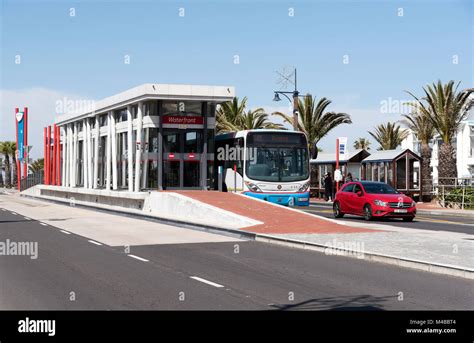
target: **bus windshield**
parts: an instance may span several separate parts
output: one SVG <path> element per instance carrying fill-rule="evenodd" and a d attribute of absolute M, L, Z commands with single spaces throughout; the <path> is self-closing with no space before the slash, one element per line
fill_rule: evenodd
<path fill-rule="evenodd" d="M 306 140 L 305 136 L 301 134 L 277 133 L 249 133 L 247 137 L 247 150 L 246 173 L 247 177 L 253 180 L 273 182 L 292 182 L 306 180 L 309 176 L 309 164 Z"/>

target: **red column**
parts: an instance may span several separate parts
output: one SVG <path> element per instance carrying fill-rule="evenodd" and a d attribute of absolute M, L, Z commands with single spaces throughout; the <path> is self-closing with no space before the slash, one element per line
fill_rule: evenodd
<path fill-rule="evenodd" d="M 47 129 L 48 128 L 44 127 L 44 141 L 43 139 L 44 147 L 44 166 L 43 170 L 44 174 L 43 181 L 44 184 L 47 184 Z"/>
<path fill-rule="evenodd" d="M 51 177 L 50 179 L 51 171 L 51 126 L 48 126 L 47 129 L 47 169 L 47 183 L 45 184 L 50 185 L 51 183 Z"/>
<path fill-rule="evenodd" d="M 15 153 L 17 168 L 17 186 L 19 191 L 21 190 L 20 188 L 21 172 L 20 165 L 18 157 L 19 157 L 16 152 L 18 151 L 18 122 L 16 118 L 16 114 L 20 111 L 19 110 L 18 108 L 15 108 L 15 118 L 16 136 L 16 146 Z"/>
<path fill-rule="evenodd" d="M 24 157 L 23 170 L 23 177 L 25 177 L 26 178 L 28 174 L 27 171 L 28 159 L 27 161 L 28 153 L 28 108 L 25 107 L 24 110 L 24 154 L 23 159 Z"/>
<path fill-rule="evenodd" d="M 61 185 L 61 141 L 60 137 L 61 135 L 60 128 L 59 126 L 57 127 L 58 139 L 57 160 L 57 174 L 56 172 L 57 180 L 57 185 Z"/>
<path fill-rule="evenodd" d="M 336 139 L 336 170 L 340 169 L 339 168 L 339 148 L 340 150 L 339 143 L 339 139 Z M 340 182 L 336 181 L 336 192 L 338 192 L 339 188 L 339 183 Z M 333 198 L 332 200 L 334 200 Z"/>
<path fill-rule="evenodd" d="M 56 157 L 57 141 L 57 137 L 56 126 L 54 123 L 53 128 L 53 133 L 54 139 L 53 139 L 52 156 L 52 180 L 51 184 L 54 185 L 56 185 Z"/>

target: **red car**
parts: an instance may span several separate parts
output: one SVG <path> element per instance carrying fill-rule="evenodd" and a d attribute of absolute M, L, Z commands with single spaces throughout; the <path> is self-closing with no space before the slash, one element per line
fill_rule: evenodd
<path fill-rule="evenodd" d="M 386 183 L 380 182 L 361 181 L 359 182 L 351 182 L 344 184 L 341 190 L 336 193 L 335 199 L 333 205 L 334 218 L 340 218 L 347 214 L 363 216 L 367 220 L 371 220 L 375 218 L 401 218 L 405 221 L 412 221 L 416 214 L 416 203 L 409 197 L 400 193 Z"/>

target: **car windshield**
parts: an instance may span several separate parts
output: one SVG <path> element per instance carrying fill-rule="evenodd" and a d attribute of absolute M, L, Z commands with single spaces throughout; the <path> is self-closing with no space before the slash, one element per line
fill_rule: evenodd
<path fill-rule="evenodd" d="M 363 185 L 366 192 L 370 194 L 398 194 L 398 193 L 394 188 L 387 184 L 383 183 L 369 183 Z"/>

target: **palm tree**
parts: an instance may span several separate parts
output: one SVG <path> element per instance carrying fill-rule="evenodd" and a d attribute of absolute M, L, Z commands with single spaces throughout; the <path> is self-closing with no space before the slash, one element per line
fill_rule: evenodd
<path fill-rule="evenodd" d="M 273 123 L 268 120 L 268 115 L 264 112 L 263 108 L 259 108 L 255 110 L 250 110 L 241 117 L 238 126 L 240 130 L 265 129 L 284 129 L 282 124 Z"/>
<path fill-rule="evenodd" d="M 358 138 L 354 143 L 353 145 L 354 149 L 361 149 L 370 150 L 370 146 L 371 142 L 368 139 L 364 138 Z"/>
<path fill-rule="evenodd" d="M 10 156 L 12 156 L 14 167 L 14 175 L 17 175 L 16 174 L 17 167 L 16 166 L 16 158 L 15 154 L 16 150 L 16 143 L 12 141 L 3 141 L 5 142 L 0 142 L 0 152 L 4 154 L 5 158 L 5 186 L 7 187 L 11 187 L 12 183 L 11 172 L 11 167 Z M 15 176 L 14 177 L 14 185 L 15 183 Z"/>
<path fill-rule="evenodd" d="M 375 127 L 375 131 L 369 133 L 381 146 L 376 150 L 390 150 L 395 149 L 401 144 L 402 140 L 406 138 L 409 133 L 405 130 L 401 129 L 400 126 L 394 123 L 388 122 L 385 124 L 381 124 Z"/>
<path fill-rule="evenodd" d="M 29 166 L 29 170 L 33 173 L 40 171 L 44 169 L 44 160 L 45 159 L 42 158 L 38 159 L 31 164 Z"/>
<path fill-rule="evenodd" d="M 245 114 L 245 110 L 247 99 L 245 96 L 240 103 L 238 97 L 234 97 L 232 101 L 225 102 L 221 104 L 216 113 L 217 127 L 217 133 L 227 132 L 238 131 L 241 118 Z"/>
<path fill-rule="evenodd" d="M 438 82 L 423 88 L 425 95 L 421 100 L 410 92 L 408 92 L 416 101 L 421 112 L 428 117 L 442 140 L 442 144 L 439 148 L 438 157 L 438 175 L 440 184 L 450 184 L 449 180 L 457 177 L 455 149 L 452 142 L 456 135 L 462 121 L 467 118 L 472 102 L 469 98 L 474 92 L 473 88 L 457 92 L 460 83 L 459 81 L 455 87 L 453 79 L 444 85 L 439 79 Z"/>
<path fill-rule="evenodd" d="M 308 95 L 304 97 L 304 100 L 298 99 L 298 104 L 297 108 L 299 112 L 298 121 L 298 129 L 306 134 L 311 155 L 313 155 L 315 145 L 334 128 L 342 124 L 351 124 L 352 122 L 350 117 L 347 113 L 326 112 L 326 108 L 331 104 L 331 100 L 324 97 L 316 102 L 316 98 L 308 94 Z M 286 123 L 293 124 L 293 117 L 280 112 L 274 112 L 273 114 L 282 117 Z"/>
<path fill-rule="evenodd" d="M 283 125 L 270 122 L 268 119 L 268 114 L 265 113 L 263 108 L 259 108 L 245 112 L 247 99 L 245 96 L 239 103 L 239 99 L 236 96 L 232 101 L 223 103 L 217 111 L 216 113 L 217 123 L 217 132 L 220 133 L 243 130 L 260 129 L 284 129 Z"/>
<path fill-rule="evenodd" d="M 420 106 L 416 103 L 412 103 L 408 104 L 414 109 L 410 114 L 402 115 L 405 119 L 401 121 L 414 135 L 420 143 L 421 165 L 421 172 L 423 176 L 421 191 L 421 196 L 424 201 L 430 201 L 429 196 L 432 186 L 432 182 L 430 162 L 431 158 L 431 150 L 429 144 L 434 137 L 435 131 L 433 124 L 428 116 L 421 111 Z"/>

